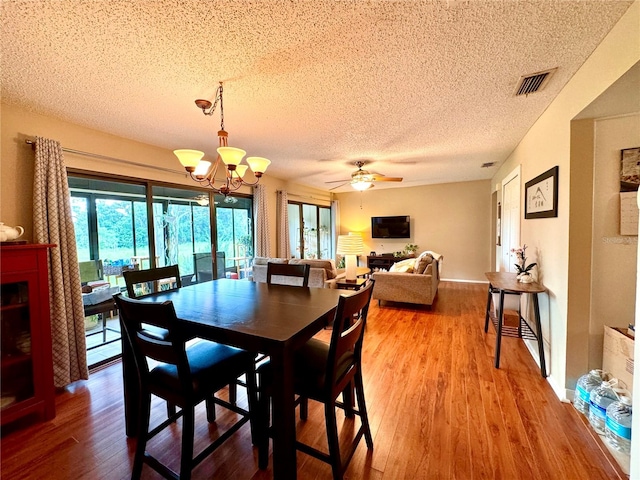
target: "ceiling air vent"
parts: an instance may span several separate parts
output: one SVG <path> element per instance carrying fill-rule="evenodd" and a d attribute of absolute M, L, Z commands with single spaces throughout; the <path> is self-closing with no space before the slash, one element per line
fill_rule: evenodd
<path fill-rule="evenodd" d="M 548 82 L 550 78 L 556 70 L 558 68 L 554 68 L 549 70 L 528 75 L 521 77 L 516 87 L 515 96 L 526 95 L 540 91 Z"/>

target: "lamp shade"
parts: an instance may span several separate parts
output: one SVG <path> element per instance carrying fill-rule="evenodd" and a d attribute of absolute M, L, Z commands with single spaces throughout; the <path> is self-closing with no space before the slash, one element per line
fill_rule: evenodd
<path fill-rule="evenodd" d="M 206 176 L 211 166 L 211 162 L 203 160 L 201 160 L 197 165 L 195 168 L 194 175 L 197 177 L 202 178 Z"/>
<path fill-rule="evenodd" d="M 238 176 L 238 177 L 243 178 L 246 172 L 249 167 L 247 165 L 241 164 L 236 166 L 236 170 L 235 170 Z"/>
<path fill-rule="evenodd" d="M 246 160 L 249 166 L 254 173 L 264 173 L 267 169 L 271 162 L 271 161 L 265 158 L 261 157 L 248 157 Z"/>
<path fill-rule="evenodd" d="M 173 152 L 177 157 L 181 164 L 186 168 L 195 168 L 198 164 L 204 155 L 204 152 L 195 150 L 185 149 L 180 149 Z"/>
<path fill-rule="evenodd" d="M 246 151 L 238 148 L 232 147 L 218 147 L 217 151 L 225 165 L 238 165 L 246 154 Z"/>
<path fill-rule="evenodd" d="M 338 240 L 336 253 L 342 255 L 358 255 L 363 253 L 364 246 L 362 237 L 358 234 L 351 234 L 347 235 L 339 235 Z"/>

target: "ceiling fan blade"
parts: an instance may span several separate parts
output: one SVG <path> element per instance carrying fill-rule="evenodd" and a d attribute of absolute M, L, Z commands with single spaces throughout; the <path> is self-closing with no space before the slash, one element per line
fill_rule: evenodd
<path fill-rule="evenodd" d="M 375 176 L 373 179 L 373 181 L 380 181 L 395 182 L 399 182 L 403 180 L 403 178 L 401 177 L 391 177 L 379 176 Z"/>
<path fill-rule="evenodd" d="M 351 180 L 346 180 L 348 181 L 343 181 L 343 183 L 328 190 L 330 191 L 335 190 L 351 182 L 349 181 Z M 325 182 L 328 183 L 336 183 L 334 182 Z"/>
<path fill-rule="evenodd" d="M 324 182 L 327 183 L 336 183 L 345 182 L 349 182 L 352 180 L 350 179 L 343 179 L 345 180 L 330 181 Z"/>

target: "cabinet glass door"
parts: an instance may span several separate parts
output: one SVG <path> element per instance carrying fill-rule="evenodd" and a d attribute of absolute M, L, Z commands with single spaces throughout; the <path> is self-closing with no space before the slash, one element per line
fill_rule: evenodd
<path fill-rule="evenodd" d="M 1 406 L 3 410 L 17 403 L 34 396 L 34 386 L 32 352 L 32 336 L 29 309 L 29 293 L 28 282 L 23 282 L 2 284 L 0 313 L 1 323 L 0 337 L 1 359 Z"/>

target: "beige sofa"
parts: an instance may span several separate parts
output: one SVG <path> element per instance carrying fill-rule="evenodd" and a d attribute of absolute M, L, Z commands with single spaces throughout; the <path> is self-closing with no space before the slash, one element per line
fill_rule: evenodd
<path fill-rule="evenodd" d="M 372 277 L 375 281 L 373 293 L 373 298 L 378 300 L 378 305 L 383 300 L 397 302 L 428 305 L 432 305 L 439 285 L 442 262 L 442 256 L 433 252 L 423 252 L 414 260 L 405 260 L 394 265 L 390 270 L 398 269 L 397 271 L 381 272 L 374 272 Z"/>
<path fill-rule="evenodd" d="M 311 265 L 308 286 L 318 288 L 335 288 L 336 278 L 337 274 L 334 261 L 330 260 L 273 258 L 259 257 L 255 257 L 253 263 L 253 281 L 258 282 L 266 282 L 267 274 L 267 262 L 279 263 L 302 264 L 307 264 Z M 285 284 L 296 284 L 296 279 L 289 280 L 285 277 L 280 278 L 274 277 L 275 282 Z"/>

